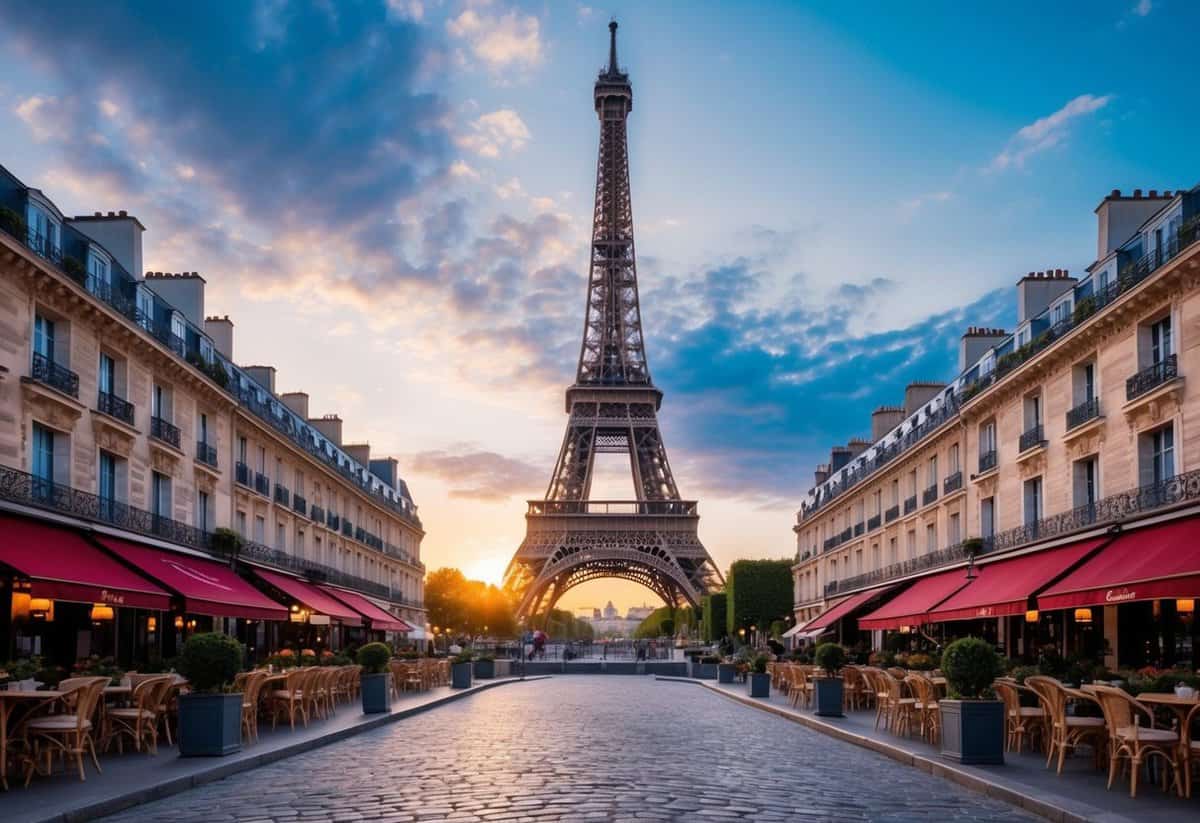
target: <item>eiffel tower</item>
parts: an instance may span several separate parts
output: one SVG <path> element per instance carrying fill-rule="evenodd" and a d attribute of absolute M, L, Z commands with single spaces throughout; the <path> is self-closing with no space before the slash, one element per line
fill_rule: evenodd
<path fill-rule="evenodd" d="M 719 572 L 698 538 L 698 503 L 680 499 L 657 422 L 663 394 L 651 381 L 645 353 L 638 296 L 625 121 L 632 108 L 632 88 L 628 75 L 617 68 L 616 21 L 612 21 L 608 65 L 600 73 L 594 87 L 594 102 L 600 125 L 593 231 L 585 322 L 576 380 L 566 391 L 567 429 L 545 499 L 528 502 L 527 534 L 505 573 L 505 586 L 519 598 L 518 614 L 523 621 L 548 612 L 569 589 L 598 577 L 633 580 L 655 591 L 669 606 L 698 605 L 701 595 L 724 584 Z M 590 499 L 594 457 L 603 452 L 628 454 L 637 500 L 599 501 Z"/>

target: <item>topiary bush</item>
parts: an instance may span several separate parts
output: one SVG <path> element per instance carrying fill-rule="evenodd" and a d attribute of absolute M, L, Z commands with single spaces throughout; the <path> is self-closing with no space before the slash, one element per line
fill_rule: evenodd
<path fill-rule="evenodd" d="M 847 658 L 845 650 L 841 645 L 834 643 L 824 643 L 817 646 L 813 655 L 815 664 L 821 667 L 830 676 L 835 675 L 846 663 Z"/>
<path fill-rule="evenodd" d="M 242 669 L 243 647 L 236 639 L 220 633 L 200 633 L 192 636 L 186 641 L 176 663 L 177 670 L 188 680 L 193 693 L 221 693 L 231 688 L 234 678 Z"/>
<path fill-rule="evenodd" d="M 766 674 L 768 659 L 765 655 L 757 655 L 750 664 L 750 670 L 756 674 Z"/>
<path fill-rule="evenodd" d="M 908 656 L 906 666 L 909 669 L 919 671 L 929 671 L 936 667 L 934 659 L 930 655 L 923 653 L 913 653 Z"/>
<path fill-rule="evenodd" d="M 953 699 L 976 700 L 992 698 L 992 682 L 1003 673 L 1002 660 L 991 645 L 982 639 L 969 637 L 956 640 L 948 645 L 942 657 L 941 668 L 947 680 L 949 697 Z"/>
<path fill-rule="evenodd" d="M 357 652 L 357 663 L 362 666 L 364 674 L 378 674 L 386 672 L 391 656 L 391 650 L 386 644 L 378 642 L 364 644 Z"/>

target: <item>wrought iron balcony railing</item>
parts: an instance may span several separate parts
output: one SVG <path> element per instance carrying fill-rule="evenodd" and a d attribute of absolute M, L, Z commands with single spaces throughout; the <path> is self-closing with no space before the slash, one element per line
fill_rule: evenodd
<path fill-rule="evenodd" d="M 1129 402 L 1178 377 L 1177 355 L 1172 354 L 1129 378 L 1126 383 L 1126 397 Z"/>
<path fill-rule="evenodd" d="M 305 516 L 308 508 L 306 498 L 298 493 L 292 494 L 292 506 L 293 510 Z"/>
<path fill-rule="evenodd" d="M 347 519 L 343 519 L 341 525 L 341 532 L 343 536 L 349 537 L 353 537 L 354 530 L 352 522 Z"/>
<path fill-rule="evenodd" d="M 133 404 L 109 392 L 99 391 L 97 401 L 97 410 L 102 413 L 121 421 L 131 426 L 134 425 L 135 411 Z"/>
<path fill-rule="evenodd" d="M 980 475 L 997 467 L 997 451 L 993 448 L 992 450 L 980 453 L 978 462 Z"/>
<path fill-rule="evenodd" d="M 61 247 L 53 243 L 48 237 L 30 229 L 25 240 L 28 247 L 40 256 L 58 265 L 62 264 L 63 259 Z"/>
<path fill-rule="evenodd" d="M 314 504 L 309 509 L 309 517 L 315 522 L 320 525 L 325 525 L 325 511 L 323 507 Z"/>
<path fill-rule="evenodd" d="M 256 492 L 264 496 L 270 496 L 270 481 L 267 475 L 260 472 L 255 472 L 254 477 L 254 488 Z"/>
<path fill-rule="evenodd" d="M 216 468 L 218 464 L 218 460 L 217 451 L 215 447 L 203 441 L 197 441 L 196 448 L 196 460 L 201 463 Z"/>
<path fill-rule="evenodd" d="M 899 517 L 900 511 L 899 505 L 894 505 L 885 510 L 884 516 L 885 522 L 890 523 Z"/>
<path fill-rule="evenodd" d="M 882 520 L 881 515 L 877 514 L 867 519 L 867 530 L 871 531 L 881 526 Z"/>
<path fill-rule="evenodd" d="M 253 483 L 253 474 L 249 466 L 243 462 L 239 461 L 235 463 L 235 479 L 237 483 L 247 487 L 252 487 Z"/>
<path fill-rule="evenodd" d="M 943 482 L 943 494 L 947 495 L 962 489 L 963 479 L 963 475 L 961 470 L 952 473 L 945 478 Z"/>
<path fill-rule="evenodd" d="M 1100 416 L 1100 401 L 1098 397 L 1094 397 L 1085 401 L 1071 409 L 1066 414 L 1066 426 L 1067 430 L 1073 429 L 1087 422 Z"/>
<path fill-rule="evenodd" d="M 924 490 L 922 497 L 922 505 L 928 505 L 936 501 L 938 497 L 938 486 L 936 482 Z"/>
<path fill-rule="evenodd" d="M 150 423 L 150 435 L 155 438 L 176 448 L 180 448 L 181 438 L 180 429 L 161 417 L 152 416 Z"/>
<path fill-rule="evenodd" d="M 906 498 L 903 505 L 904 509 L 904 514 L 909 514 L 913 512 L 917 509 L 917 497 L 915 494 L 907 498 Z"/>
<path fill-rule="evenodd" d="M 274 487 L 274 494 L 273 498 L 275 502 L 284 506 L 289 506 L 291 498 L 288 488 L 278 483 L 276 483 Z"/>
<path fill-rule="evenodd" d="M 340 530 L 341 519 L 339 515 L 333 512 L 327 512 L 326 519 L 327 526 L 332 530 L 336 531 Z"/>
<path fill-rule="evenodd" d="M 78 398 L 79 390 L 79 379 L 76 373 L 39 353 L 34 353 L 32 359 L 32 366 L 31 375 L 32 379 L 71 397 Z"/>
<path fill-rule="evenodd" d="M 1043 426 L 1039 423 L 1022 433 L 1019 438 L 1019 452 L 1024 452 L 1044 443 L 1045 440 L 1044 435 Z"/>
<path fill-rule="evenodd" d="M 854 525 L 854 536 L 857 537 L 862 535 L 865 531 L 865 526 L 864 522 L 860 521 Z"/>
<path fill-rule="evenodd" d="M 564 501 L 532 500 L 528 503 L 527 515 L 642 515 L 665 516 L 694 516 L 698 514 L 697 502 L 680 500 L 642 501 L 619 500 L 615 501 Z"/>

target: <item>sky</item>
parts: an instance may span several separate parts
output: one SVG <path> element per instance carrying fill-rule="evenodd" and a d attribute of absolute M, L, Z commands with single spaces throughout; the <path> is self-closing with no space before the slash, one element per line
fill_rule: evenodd
<path fill-rule="evenodd" d="M 700 502 L 702 539 L 723 571 L 735 558 L 792 556 L 794 512 L 830 447 L 869 433 L 869 411 L 900 400 L 906 382 L 952 377 L 965 326 L 1013 324 L 1016 279 L 1028 271 L 1065 267 L 1078 274 L 1095 258 L 1095 206 L 1110 189 L 1176 189 L 1200 182 L 1187 137 L 1200 132 L 1194 85 L 1180 63 L 1200 25 L 1200 5 L 1174 0 L 983 4 L 516 2 L 473 0 L 271 1 L 223 4 L 220 17 L 195 4 L 65 2 L 38 5 L 0 0 L 0 162 L 71 214 L 126 209 L 144 222 L 147 270 L 198 271 L 207 279 L 207 314 L 230 314 L 235 324 L 234 360 L 276 365 L 280 391 L 309 391 L 314 414 L 340 413 L 349 439 L 398 457 L 427 531 L 421 554 L 431 570 L 447 564 L 496 583 L 524 534 L 525 501 L 544 495 L 566 422 L 561 393 L 574 377 L 581 332 L 598 131 L 590 92 L 607 54 L 607 21 L 619 19 L 619 60 L 635 87 L 629 139 L 642 314 L 651 375 L 666 394 L 660 420 L 679 489 Z M 648 589 L 600 580 L 565 595 L 568 608 L 654 603 Z M 594 495 L 631 496 L 627 466 L 604 462 Z"/>

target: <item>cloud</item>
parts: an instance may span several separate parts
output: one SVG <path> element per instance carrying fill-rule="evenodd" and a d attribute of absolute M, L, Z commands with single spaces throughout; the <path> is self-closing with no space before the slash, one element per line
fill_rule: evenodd
<path fill-rule="evenodd" d="M 531 138 L 531 134 L 527 126 L 516 111 L 511 109 L 500 109 L 481 116 L 470 124 L 471 132 L 457 138 L 458 145 L 486 157 L 493 158 L 498 157 L 503 149 L 521 150 Z"/>
<path fill-rule="evenodd" d="M 464 41 L 474 56 L 483 62 L 494 72 L 510 68 L 529 69 L 542 63 L 543 55 L 539 19 L 534 15 L 523 16 L 512 10 L 500 16 L 479 13 L 475 8 L 467 8 L 460 15 L 446 22 L 447 32 L 453 37 Z"/>
<path fill-rule="evenodd" d="M 911 218 L 919 211 L 926 206 L 949 202 L 954 196 L 953 192 L 946 190 L 941 190 L 924 194 L 901 202 L 900 209 L 902 217 Z"/>
<path fill-rule="evenodd" d="M 1000 153 L 994 157 L 987 170 L 993 172 L 1023 167 L 1027 159 L 1036 154 L 1062 144 L 1066 139 L 1073 121 L 1106 107 L 1113 99 L 1112 95 L 1097 96 L 1090 94 L 1084 94 L 1074 98 L 1057 111 L 1019 129 Z"/>
<path fill-rule="evenodd" d="M 1153 8 L 1153 4 L 1152 0 L 1139 0 L 1131 10 L 1131 13 L 1140 17 L 1145 17 L 1150 14 Z"/>
<path fill-rule="evenodd" d="M 548 479 L 548 469 L 491 451 L 483 451 L 470 444 L 456 444 L 445 450 L 423 451 L 410 456 L 407 461 L 414 472 L 444 480 L 450 487 L 450 497 L 488 501 L 502 501 L 529 494 L 535 494 Z"/>

